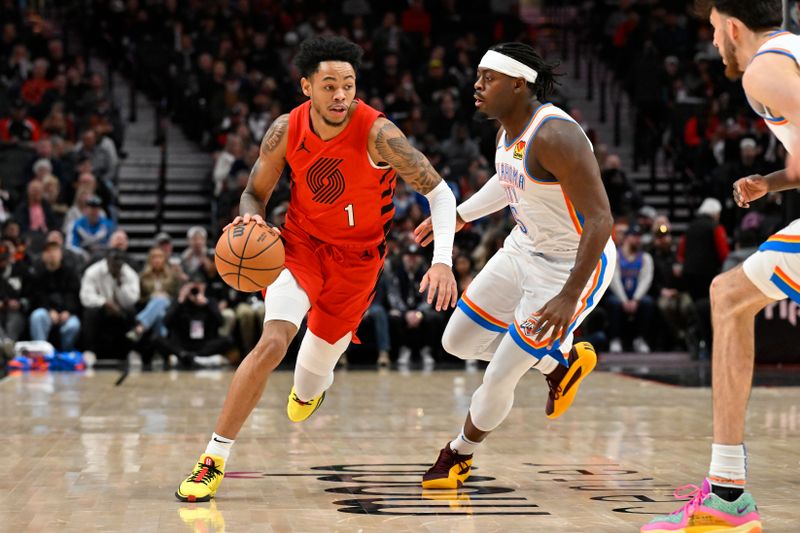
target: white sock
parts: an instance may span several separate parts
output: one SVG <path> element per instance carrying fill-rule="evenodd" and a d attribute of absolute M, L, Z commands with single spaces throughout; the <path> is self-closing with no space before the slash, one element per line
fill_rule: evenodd
<path fill-rule="evenodd" d="M 223 437 L 213 432 L 212 437 L 207 446 L 205 453 L 222 457 L 226 463 L 227 463 L 231 448 L 234 443 L 234 440 Z"/>
<path fill-rule="evenodd" d="M 560 364 L 551 355 L 546 355 L 537 361 L 534 365 L 534 369 L 535 368 L 545 375 L 551 373 Z"/>
<path fill-rule="evenodd" d="M 465 437 L 463 431 L 462 431 L 458 437 L 450 443 L 450 448 L 458 454 L 461 455 L 469 455 L 473 454 L 475 450 L 480 444 L 479 442 L 475 442 L 471 441 Z"/>
<path fill-rule="evenodd" d="M 308 402 L 328 389 L 333 384 L 334 378 L 334 374 L 332 370 L 326 376 L 321 376 L 304 367 L 303 365 L 297 363 L 294 374 L 294 389 L 297 396 L 302 402 Z"/>
<path fill-rule="evenodd" d="M 730 445 L 712 444 L 712 454 L 709 472 L 709 476 L 711 483 L 717 486 L 736 488 L 744 488 L 744 482 L 746 478 L 746 450 L 744 444 L 734 445 Z"/>

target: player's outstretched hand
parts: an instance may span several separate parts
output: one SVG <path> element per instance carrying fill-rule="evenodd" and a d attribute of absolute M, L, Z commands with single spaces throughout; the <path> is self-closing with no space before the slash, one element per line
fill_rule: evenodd
<path fill-rule="evenodd" d="M 428 217 L 416 227 L 414 231 L 414 239 L 417 244 L 424 247 L 433 242 L 434 238 L 432 221 L 431 217 Z M 455 232 L 461 231 L 465 223 L 457 213 L 456 219 Z"/>
<path fill-rule="evenodd" d="M 735 201 L 739 207 L 746 208 L 750 207 L 749 203 L 756 200 L 767 194 L 768 190 L 768 185 L 766 179 L 760 175 L 751 175 L 737 180 L 733 185 L 733 196 Z"/>
<path fill-rule="evenodd" d="M 532 314 L 529 320 L 536 324 L 536 335 L 533 340 L 538 343 L 544 339 L 548 339 L 548 344 L 547 348 L 551 349 L 556 341 L 564 342 L 568 334 L 569 325 L 575 312 L 576 306 L 576 299 L 568 295 L 558 294 L 537 311 Z M 550 333 L 549 337 L 545 336 Z"/>
<path fill-rule="evenodd" d="M 420 293 L 424 292 L 427 288 L 428 290 L 427 303 L 432 305 L 434 298 L 436 294 L 436 302 L 435 309 L 438 311 L 445 310 L 451 307 L 455 307 L 457 300 L 457 288 L 455 279 L 451 268 L 444 264 L 440 263 L 435 263 L 425 274 L 420 284 Z"/>
<path fill-rule="evenodd" d="M 225 226 L 223 232 L 228 230 L 230 227 L 242 224 L 242 225 L 246 225 L 253 221 L 258 225 L 267 226 L 267 224 L 260 215 L 256 214 L 246 214 L 242 216 L 237 216 L 232 222 Z"/>

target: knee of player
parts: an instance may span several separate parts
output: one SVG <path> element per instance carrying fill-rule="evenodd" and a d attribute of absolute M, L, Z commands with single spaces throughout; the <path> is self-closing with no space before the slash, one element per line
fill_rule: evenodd
<path fill-rule="evenodd" d="M 261 337 L 249 356 L 256 358 L 260 366 L 264 366 L 270 371 L 275 369 L 280 363 L 284 357 L 288 349 L 291 339 L 270 332 L 265 329 Z"/>
<path fill-rule="evenodd" d="M 461 359 L 468 359 L 471 351 L 464 340 L 464 335 L 460 333 L 454 328 L 446 327 L 442 339 L 442 346 L 445 351 Z"/>
<path fill-rule="evenodd" d="M 737 299 L 737 289 L 735 285 L 731 283 L 731 277 L 727 273 L 723 273 L 714 278 L 710 286 L 710 298 L 712 307 L 715 312 L 726 314 L 732 311 L 736 308 L 735 304 Z"/>

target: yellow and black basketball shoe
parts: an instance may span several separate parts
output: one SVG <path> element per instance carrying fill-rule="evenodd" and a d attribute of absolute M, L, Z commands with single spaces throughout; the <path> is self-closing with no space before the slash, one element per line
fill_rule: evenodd
<path fill-rule="evenodd" d="M 288 398 L 287 409 L 287 415 L 290 420 L 294 422 L 300 422 L 305 420 L 311 416 L 323 403 L 325 396 L 325 392 L 324 391 L 318 396 L 307 402 L 302 401 L 298 398 L 293 386 Z"/>
<path fill-rule="evenodd" d="M 183 481 L 175 494 L 178 499 L 185 502 L 202 502 L 209 501 L 215 494 L 224 476 L 224 458 L 215 455 L 203 454 L 200 457 L 191 474 Z"/>

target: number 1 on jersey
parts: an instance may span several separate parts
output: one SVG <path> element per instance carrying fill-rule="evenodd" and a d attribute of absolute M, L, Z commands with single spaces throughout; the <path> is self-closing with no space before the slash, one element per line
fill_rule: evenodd
<path fill-rule="evenodd" d="M 348 223 L 350 227 L 354 227 L 355 225 L 353 204 L 348 204 L 344 209 L 347 213 L 348 219 Z"/>

